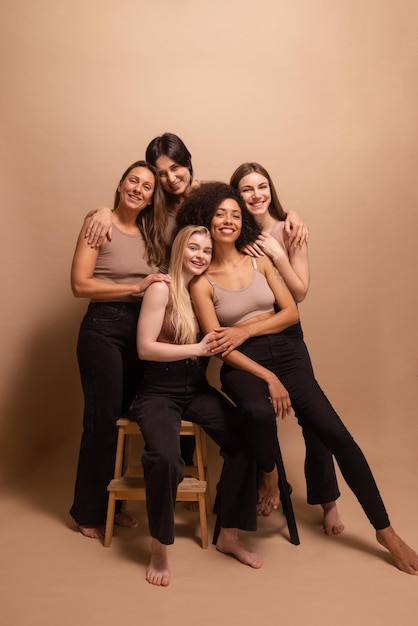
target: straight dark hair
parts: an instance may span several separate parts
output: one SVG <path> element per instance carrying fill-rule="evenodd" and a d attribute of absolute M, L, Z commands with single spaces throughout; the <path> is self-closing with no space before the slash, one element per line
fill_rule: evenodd
<path fill-rule="evenodd" d="M 161 156 L 167 156 L 175 162 L 189 170 L 192 182 L 193 178 L 192 158 L 191 154 L 182 140 L 176 135 L 172 133 L 165 133 L 162 135 L 154 138 L 149 144 L 146 150 L 146 161 L 155 167 L 157 159 Z"/>

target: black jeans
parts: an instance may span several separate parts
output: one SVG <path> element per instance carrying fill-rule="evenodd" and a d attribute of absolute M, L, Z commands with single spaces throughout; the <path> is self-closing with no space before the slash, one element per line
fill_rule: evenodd
<path fill-rule="evenodd" d="M 369 520 L 376 530 L 389 527 L 389 518 L 369 466 L 362 452 L 338 416 L 314 378 L 311 369 L 307 367 L 291 340 L 281 333 L 248 339 L 238 350 L 276 374 L 288 391 L 295 412 L 301 425 L 310 427 L 319 439 L 334 456 L 347 483 L 358 499 Z M 246 372 L 234 369 L 225 364 L 221 368 L 222 387 L 240 410 L 243 420 L 243 425 L 247 440 L 251 446 L 259 466 L 266 471 L 271 471 L 275 463 L 275 439 L 277 435 L 276 418 L 269 398 L 268 388 L 265 382 L 259 378 Z"/>
<path fill-rule="evenodd" d="M 332 454 L 319 438 L 308 422 L 299 420 L 298 415 L 296 415 L 300 424 L 305 442 L 306 451 L 304 468 L 307 488 L 307 500 L 309 504 L 320 504 L 330 502 L 335 500 L 340 496 Z M 292 340 L 293 344 L 302 360 L 313 376 L 314 374 L 309 353 L 303 338 L 303 332 L 299 322 L 281 333 Z"/>
<path fill-rule="evenodd" d="M 108 498 L 107 487 L 114 474 L 117 434 L 116 421 L 132 402 L 139 383 L 141 372 L 141 364 L 136 352 L 136 329 L 140 307 L 140 303 L 110 302 L 95 302 L 90 304 L 81 324 L 77 347 L 77 353 L 85 401 L 83 426 L 73 504 L 70 513 L 78 524 L 87 526 L 104 525 L 106 518 Z"/>
<path fill-rule="evenodd" d="M 181 418 L 199 424 L 220 447 L 224 462 L 221 481 L 218 487 L 218 510 L 221 526 L 256 530 L 256 501 L 257 495 L 256 466 L 240 434 L 239 415 L 235 408 L 223 395 L 208 384 L 203 368 L 198 359 L 172 362 L 150 362 L 146 364 L 139 391 L 134 404 L 135 414 L 143 435 L 145 443 L 142 461 L 146 486 L 148 519 L 151 536 L 166 545 L 174 543 L 174 511 L 177 488 L 184 476 L 184 462 L 181 456 L 179 436 Z"/>

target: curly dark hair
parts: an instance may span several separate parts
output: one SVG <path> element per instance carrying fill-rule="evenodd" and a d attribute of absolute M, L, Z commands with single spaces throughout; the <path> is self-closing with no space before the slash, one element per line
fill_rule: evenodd
<path fill-rule="evenodd" d="M 236 192 L 232 186 L 222 182 L 205 182 L 191 192 L 184 204 L 180 209 L 177 214 L 176 222 L 179 229 L 192 224 L 205 226 L 210 232 L 212 218 L 221 203 L 227 199 L 233 199 L 238 205 L 241 211 L 242 217 L 242 228 L 241 233 L 235 243 L 236 247 L 240 250 L 247 245 L 253 243 L 257 238 L 261 231 L 257 225 L 253 217 L 246 208 L 245 204 L 240 195 Z"/>

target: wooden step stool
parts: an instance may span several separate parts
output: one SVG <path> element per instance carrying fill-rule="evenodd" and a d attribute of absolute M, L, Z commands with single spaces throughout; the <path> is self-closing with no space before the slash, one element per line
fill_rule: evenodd
<path fill-rule="evenodd" d="M 113 532 L 116 500 L 146 501 L 146 496 L 142 465 L 134 463 L 133 455 L 132 436 L 143 437 L 138 423 L 130 419 L 129 415 L 121 417 L 117 422 L 118 434 L 114 479 L 108 485 L 109 498 L 104 541 L 105 548 L 110 546 Z M 202 548 L 208 549 L 208 541 L 207 513 L 210 507 L 210 496 L 207 472 L 207 455 L 205 434 L 199 426 L 187 421 L 182 421 L 180 435 L 193 435 L 195 439 L 195 465 L 185 467 L 185 477 L 178 487 L 176 501 L 198 502 L 200 522 Z"/>

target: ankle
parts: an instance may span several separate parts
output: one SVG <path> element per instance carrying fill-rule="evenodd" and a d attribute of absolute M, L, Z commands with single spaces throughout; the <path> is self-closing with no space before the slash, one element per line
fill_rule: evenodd
<path fill-rule="evenodd" d="M 223 542 L 228 542 L 235 541 L 238 537 L 238 532 L 237 528 L 227 528 L 221 527 L 218 538 L 218 541 Z"/>
<path fill-rule="evenodd" d="M 324 512 L 328 512 L 335 508 L 336 508 L 337 505 L 335 500 L 333 501 L 328 502 L 324 503 L 321 503 L 321 507 L 323 508 Z"/>

